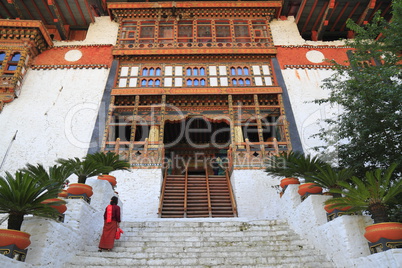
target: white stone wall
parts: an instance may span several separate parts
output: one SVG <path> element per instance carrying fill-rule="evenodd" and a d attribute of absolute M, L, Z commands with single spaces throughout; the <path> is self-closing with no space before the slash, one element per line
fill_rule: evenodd
<path fill-rule="evenodd" d="M 115 171 L 110 174 L 117 177 L 117 184 L 115 189 L 124 205 L 122 221 L 132 221 L 144 219 L 153 219 L 158 218 L 158 212 L 162 181 L 162 171 L 159 169 L 133 169 L 130 171 Z"/>
<path fill-rule="evenodd" d="M 274 19 L 270 24 L 274 45 L 282 45 L 286 46 L 293 45 L 291 46 L 304 45 L 342 45 L 345 43 L 342 41 L 332 41 L 328 42 L 324 41 L 314 41 L 304 40 L 301 36 L 299 32 L 293 16 L 289 16 L 286 20 L 280 20 Z"/>
<path fill-rule="evenodd" d="M 52 165 L 57 158 L 81 157 L 85 155 L 88 149 L 107 78 L 110 69 L 62 69 L 57 70 L 29 70 L 24 80 L 20 96 L 12 102 L 6 105 L 0 115 L 0 162 L 6 157 L 2 170 L 12 172 L 25 166 L 26 163 Z M 17 131 L 16 139 L 12 142 L 12 138 Z M 6 155 L 8 148 L 10 149 Z"/>
<path fill-rule="evenodd" d="M 81 41 L 54 41 L 54 46 L 64 46 L 69 45 L 67 46 L 78 45 L 89 45 L 110 44 L 115 45 L 117 40 L 118 28 L 118 23 L 111 21 L 110 16 L 105 16 L 101 17 L 95 17 L 95 22 L 90 24 L 85 40 Z"/>
<path fill-rule="evenodd" d="M 279 185 L 279 180 L 266 175 L 268 174 L 262 170 L 234 170 L 232 174 L 231 181 L 238 212 L 238 217 L 251 220 L 262 219 L 267 219 L 269 220 L 278 218 L 278 208 L 277 203 L 279 200 L 278 188 L 274 187 Z"/>

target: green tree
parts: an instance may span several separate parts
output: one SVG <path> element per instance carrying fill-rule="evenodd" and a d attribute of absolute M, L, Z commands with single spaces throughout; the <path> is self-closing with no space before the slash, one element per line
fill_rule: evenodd
<path fill-rule="evenodd" d="M 346 68 L 340 64 L 335 64 L 335 74 L 324 81 L 323 88 L 330 91 L 328 98 L 316 100 L 318 104 L 326 103 L 339 105 L 343 108 L 343 112 L 333 119 L 327 121 L 329 128 L 316 135 L 328 142 L 333 138 L 333 129 L 337 130 L 338 137 L 336 144 L 329 144 L 338 149 L 339 165 L 353 169 L 363 176 L 366 170 L 377 168 L 387 168 L 394 162 L 398 164 L 397 173 L 402 172 L 402 156 L 401 152 L 402 144 L 402 75 L 401 70 L 402 34 L 402 1 L 393 1 L 393 20 L 387 23 L 378 11 L 371 23 L 361 27 L 348 19 L 347 26 L 356 33 L 355 39 L 347 40 L 346 44 L 352 48 L 353 52 L 350 56 L 350 68 Z"/>

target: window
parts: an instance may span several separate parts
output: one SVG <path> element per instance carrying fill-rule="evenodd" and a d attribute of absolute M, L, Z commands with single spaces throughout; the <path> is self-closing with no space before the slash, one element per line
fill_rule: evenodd
<path fill-rule="evenodd" d="M 158 42 L 163 43 L 170 43 L 174 41 L 174 25 L 173 21 L 165 22 L 161 21 L 159 24 L 158 38 Z"/>
<path fill-rule="evenodd" d="M 253 21 L 252 24 L 252 30 L 253 28 L 255 42 L 262 43 L 267 43 L 269 42 L 268 33 L 268 28 L 265 21 Z"/>
<path fill-rule="evenodd" d="M 135 37 L 137 29 L 137 22 L 133 21 L 129 21 L 127 22 L 123 22 L 122 25 L 119 42 L 122 44 L 131 44 L 135 43 Z"/>
<path fill-rule="evenodd" d="M 217 21 L 215 22 L 216 32 L 216 42 L 222 42 L 226 43 L 227 42 L 231 42 L 231 36 L 230 21 L 228 20 L 220 20 L 222 21 Z"/>
<path fill-rule="evenodd" d="M 5 58 L 6 54 L 4 52 L 0 52 L 0 61 L 3 61 Z"/>
<path fill-rule="evenodd" d="M 205 20 L 207 21 L 197 21 L 197 41 L 200 42 L 212 42 L 212 38 L 211 21 L 209 20 Z"/>
<path fill-rule="evenodd" d="M 154 43 L 154 40 L 155 26 L 153 21 L 144 21 L 146 22 L 141 22 L 139 38 L 139 43 Z"/>
<path fill-rule="evenodd" d="M 234 22 L 235 41 L 236 42 L 249 42 L 251 41 L 249 29 L 247 21 L 240 21 L 240 20 Z"/>
<path fill-rule="evenodd" d="M 11 62 L 18 62 L 20 60 L 21 54 L 19 53 L 14 53 L 14 54 L 11 59 Z"/>
<path fill-rule="evenodd" d="M 178 42 L 179 42 L 183 43 L 192 42 L 192 21 L 179 21 L 178 24 Z"/>

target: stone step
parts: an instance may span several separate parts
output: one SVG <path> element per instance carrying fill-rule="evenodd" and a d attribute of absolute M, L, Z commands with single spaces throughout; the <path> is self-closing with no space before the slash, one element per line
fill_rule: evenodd
<path fill-rule="evenodd" d="M 124 232 L 121 239 L 116 241 L 115 246 L 111 252 L 97 252 L 97 245 L 88 245 L 63 267 L 66 268 L 87 267 L 162 267 L 166 268 L 173 267 L 244 267 L 287 267 L 334 267 L 321 254 L 290 230 L 285 221 L 259 221 L 247 222 L 226 219 L 221 221 L 181 220 L 170 219 L 166 221 L 162 220 L 145 222 L 125 222 L 120 225 Z"/>

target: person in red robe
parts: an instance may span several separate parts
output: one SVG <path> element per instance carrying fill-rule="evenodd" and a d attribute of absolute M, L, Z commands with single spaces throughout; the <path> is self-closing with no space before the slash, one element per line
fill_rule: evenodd
<path fill-rule="evenodd" d="M 119 228 L 119 223 L 121 222 L 120 217 L 120 208 L 117 204 L 118 202 L 118 198 L 114 195 L 111 199 L 110 203 L 111 204 L 106 207 L 104 215 L 104 225 L 102 234 L 99 245 L 99 250 L 97 250 L 101 252 L 104 249 L 108 251 L 112 251 L 111 250 L 114 246 L 114 244 L 117 228 Z"/>

